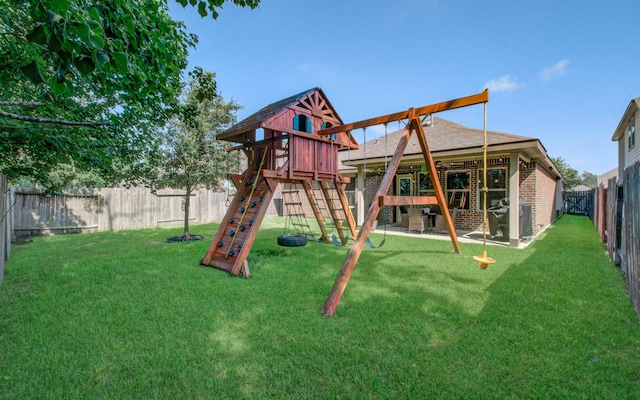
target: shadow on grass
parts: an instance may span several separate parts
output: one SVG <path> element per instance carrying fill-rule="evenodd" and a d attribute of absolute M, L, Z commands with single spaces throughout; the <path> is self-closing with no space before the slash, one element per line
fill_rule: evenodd
<path fill-rule="evenodd" d="M 384 321 L 385 335 L 393 337 L 400 331 L 398 342 L 379 342 L 387 351 L 377 350 L 390 356 L 395 353 L 410 354 L 413 346 L 418 359 L 426 357 L 437 361 L 437 367 L 430 363 L 422 364 L 415 383 L 436 388 L 431 394 L 440 397 L 507 398 L 570 398 L 574 397 L 633 398 L 640 394 L 639 361 L 634 355 L 640 350 L 639 324 L 624 290 L 622 280 L 605 253 L 589 220 L 565 216 L 528 250 L 490 249 L 498 262 L 485 271 L 480 271 L 467 254 L 480 251 L 478 247 L 463 246 L 463 255 L 442 254 L 429 260 L 430 251 L 419 265 L 409 264 L 411 252 L 396 253 L 392 258 L 364 254 L 337 311 L 338 318 L 356 319 L 362 314 Z M 415 324 L 410 331 L 403 325 L 409 321 Z M 393 263 L 376 261 L 394 259 Z"/>
<path fill-rule="evenodd" d="M 266 363 L 261 366 L 276 372 L 267 387 L 257 381 L 246 393 L 280 395 L 284 392 L 304 398 L 350 396 L 475 398 L 534 397 L 568 398 L 573 397 L 634 398 L 639 394 L 639 361 L 635 356 L 640 349 L 637 320 L 616 269 L 607 258 L 588 219 L 564 217 L 528 249 L 489 248 L 490 254 L 498 263 L 482 271 L 471 257 L 481 253 L 481 245 L 462 244 L 462 254 L 453 253 L 450 242 L 415 239 L 388 238 L 384 248 L 363 251 L 334 318 L 318 318 L 319 312 L 349 249 L 314 243 L 295 251 L 273 248 L 278 231 L 262 230 L 255 246 L 256 264 L 263 264 L 263 301 L 249 326 L 264 326 L 260 331 L 271 339 L 264 341 L 261 336 L 246 336 L 247 351 L 261 353 Z M 239 370 L 251 369 L 255 359 L 242 366 Z M 281 313 L 294 318 L 280 318 Z"/>

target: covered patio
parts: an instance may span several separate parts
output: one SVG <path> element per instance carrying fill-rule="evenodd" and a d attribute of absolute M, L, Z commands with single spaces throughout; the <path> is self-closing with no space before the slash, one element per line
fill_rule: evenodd
<path fill-rule="evenodd" d="M 414 237 L 433 240 L 438 240 L 451 241 L 447 231 L 440 232 L 428 231 L 422 233 L 415 231 L 409 232 L 407 227 L 403 227 L 395 224 L 388 224 L 386 226 L 379 224 L 372 232 L 372 233 L 385 235 L 385 230 L 387 235 L 410 237 Z M 519 240 L 516 245 L 509 240 L 501 240 L 501 237 L 491 238 L 487 230 L 487 235 L 486 244 L 494 246 L 512 247 L 516 248 L 523 249 L 533 242 L 534 237 L 526 237 Z M 476 231 L 456 229 L 457 236 L 460 243 L 468 243 L 483 244 L 483 233 L 480 231 Z"/>
<path fill-rule="evenodd" d="M 535 236 L 553 222 L 561 213 L 562 177 L 540 141 L 535 138 L 487 130 L 488 152 L 487 167 L 488 207 L 498 207 L 503 198 L 510 204 L 519 204 L 523 201 L 530 206 L 531 233 L 522 232 L 519 213 L 513 212 L 508 214 L 508 232 L 503 232 L 508 239 L 498 244 L 518 247 L 530 235 Z M 483 188 L 482 130 L 471 128 L 437 117 L 431 117 L 423 122 L 424 131 L 434 160 L 440 184 L 444 192 L 449 210 L 458 209 L 458 214 L 454 226 L 460 232 L 481 232 L 483 221 Z M 363 143 L 359 150 L 340 153 L 343 175 L 350 176 L 352 183 L 347 189 L 353 191 L 356 205 L 353 213 L 359 226 L 362 222 L 367 209 L 384 174 L 389 159 L 403 131 L 396 131 Z M 398 196 L 431 196 L 434 192 L 417 138 L 410 138 L 388 194 Z M 400 208 L 383 207 L 378 216 L 378 224 L 401 224 L 400 231 L 407 228 L 407 215 Z M 434 205 L 421 205 L 416 207 L 429 207 Z"/>

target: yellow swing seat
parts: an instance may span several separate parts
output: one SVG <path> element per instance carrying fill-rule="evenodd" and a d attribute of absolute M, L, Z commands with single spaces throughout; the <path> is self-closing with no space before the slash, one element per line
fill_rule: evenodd
<path fill-rule="evenodd" d="M 479 262 L 482 269 L 486 269 L 488 265 L 493 264 L 496 262 L 493 258 L 488 257 L 486 252 L 484 249 L 481 256 L 473 256 L 474 261 Z"/>

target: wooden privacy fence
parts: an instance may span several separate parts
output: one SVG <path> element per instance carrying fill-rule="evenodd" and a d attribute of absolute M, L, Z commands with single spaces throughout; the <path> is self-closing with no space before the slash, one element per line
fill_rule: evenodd
<path fill-rule="evenodd" d="M 16 236 L 26 236 L 42 234 L 54 234 L 139 229 L 155 227 L 182 225 L 184 220 L 184 191 L 176 189 L 164 189 L 153 193 L 147 188 L 118 188 L 78 190 L 50 196 L 45 194 L 40 189 L 18 187 L 14 189 L 15 196 L 14 217 L 15 224 L 13 229 Z M 228 193 L 202 189 L 192 192 L 189 217 L 190 222 L 203 223 L 220 221 L 226 212 Z M 275 205 L 270 204 L 266 215 L 278 215 Z"/>
<path fill-rule="evenodd" d="M 594 190 L 594 211 L 593 222 L 598 232 L 599 237 L 603 243 L 607 242 L 608 209 L 611 203 L 608 200 L 609 188 L 615 191 L 615 187 L 607 186 L 603 183 L 600 183 Z"/>
<path fill-rule="evenodd" d="M 593 205 L 594 201 L 594 190 L 587 191 L 571 191 L 563 192 L 564 213 L 568 214 L 587 215 L 593 220 L 593 213 L 594 209 Z"/>
<path fill-rule="evenodd" d="M 4 265 L 10 254 L 10 250 L 13 226 L 13 216 L 12 212 L 13 194 L 9 188 L 6 176 L 0 174 L 0 283 L 2 282 L 4 275 Z"/>
<path fill-rule="evenodd" d="M 633 166 L 626 168 L 624 172 L 623 201 L 624 207 L 622 223 L 622 241 L 623 259 L 621 265 L 622 269 L 626 272 L 626 281 L 629 294 L 632 300 L 638 316 L 640 316 L 640 269 L 638 264 L 640 259 L 640 163 L 633 164 Z"/>
<path fill-rule="evenodd" d="M 605 220 L 605 232 L 601 237 L 607 244 L 607 250 L 611 259 L 618 265 L 620 264 L 618 250 L 621 249 L 622 216 L 622 196 L 620 195 L 621 191 L 617 184 L 617 178 L 615 177 L 608 180 L 608 187 L 606 191 L 606 206 L 604 218 Z"/>
<path fill-rule="evenodd" d="M 609 256 L 620 268 L 626 282 L 627 290 L 635 308 L 637 314 L 640 318 L 640 192 L 640 162 L 625 169 L 623 175 L 623 184 L 619 186 L 615 177 L 608 180 L 607 189 L 599 188 L 605 192 L 601 195 L 602 201 L 606 203 L 606 207 L 598 207 L 598 213 L 603 212 L 604 216 L 596 217 L 596 221 L 603 218 L 605 233 L 600 235 L 606 243 Z"/>

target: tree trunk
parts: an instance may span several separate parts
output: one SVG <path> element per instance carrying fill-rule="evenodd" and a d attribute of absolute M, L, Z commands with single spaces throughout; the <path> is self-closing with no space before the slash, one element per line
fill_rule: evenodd
<path fill-rule="evenodd" d="M 188 185 L 185 189 L 186 191 L 184 203 L 184 230 L 183 235 L 185 239 L 189 239 L 190 238 L 189 229 L 189 220 L 190 200 L 190 196 L 192 191 L 192 187 Z"/>

